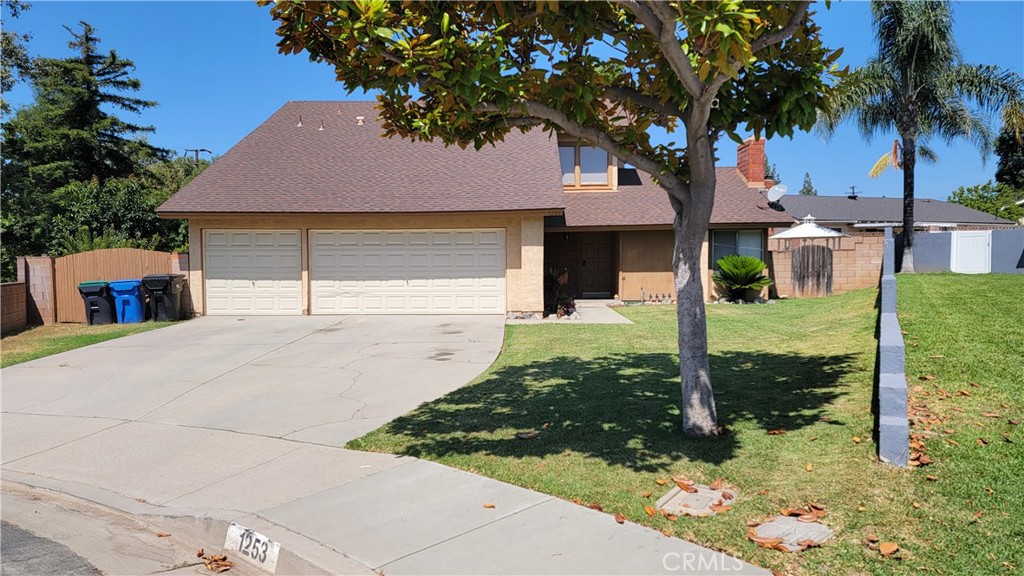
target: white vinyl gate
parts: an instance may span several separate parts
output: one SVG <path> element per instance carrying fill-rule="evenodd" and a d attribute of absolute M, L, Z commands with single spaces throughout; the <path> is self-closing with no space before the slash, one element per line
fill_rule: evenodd
<path fill-rule="evenodd" d="M 976 274 L 989 273 L 991 269 L 991 231 L 952 231 L 950 271 L 968 274 Z"/>

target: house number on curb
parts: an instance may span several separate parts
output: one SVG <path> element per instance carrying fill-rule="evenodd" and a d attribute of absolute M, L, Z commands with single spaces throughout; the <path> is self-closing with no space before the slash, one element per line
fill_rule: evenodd
<path fill-rule="evenodd" d="M 230 523 L 227 532 L 224 546 L 225 550 L 233 552 L 246 561 L 272 574 L 275 573 L 280 549 L 280 544 L 259 533 L 234 523 Z"/>

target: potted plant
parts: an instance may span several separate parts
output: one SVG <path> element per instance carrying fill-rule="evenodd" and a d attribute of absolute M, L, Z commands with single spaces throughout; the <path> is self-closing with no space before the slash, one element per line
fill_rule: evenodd
<path fill-rule="evenodd" d="M 773 284 L 772 280 L 762 274 L 767 265 L 757 258 L 751 256 L 727 255 L 716 262 L 718 270 L 713 274 L 712 278 L 720 294 L 724 295 L 732 301 L 746 300 L 753 301 L 759 296 L 762 289 Z"/>

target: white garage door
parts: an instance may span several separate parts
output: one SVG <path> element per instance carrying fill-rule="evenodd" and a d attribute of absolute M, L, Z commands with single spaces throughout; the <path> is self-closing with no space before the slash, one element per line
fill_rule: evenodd
<path fill-rule="evenodd" d="M 267 230 L 254 231 L 238 230 L 213 230 L 204 232 L 206 313 L 212 315 L 301 315 L 301 237 L 299 231 Z"/>
<path fill-rule="evenodd" d="M 459 229 L 455 230 L 410 230 L 310 231 L 311 304 L 312 314 L 468 314 L 505 314 L 505 234 L 503 229 Z"/>

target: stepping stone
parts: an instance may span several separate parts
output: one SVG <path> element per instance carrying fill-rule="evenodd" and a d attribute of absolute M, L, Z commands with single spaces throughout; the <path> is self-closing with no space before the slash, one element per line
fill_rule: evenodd
<path fill-rule="evenodd" d="M 811 541 L 815 547 L 822 544 L 832 536 L 832 532 L 829 527 L 819 522 L 803 522 L 792 516 L 779 516 L 752 529 L 756 536 L 763 538 L 776 539 L 783 539 L 782 545 L 791 552 L 800 551 L 807 547 L 806 542 Z M 805 545 L 798 544 L 803 541 Z"/>
<path fill-rule="evenodd" d="M 718 515 L 715 511 L 711 509 L 711 505 L 720 505 L 731 506 L 735 500 L 736 494 L 734 490 L 714 490 L 705 485 L 695 484 L 691 486 L 698 491 L 692 493 L 684 491 L 677 486 L 661 497 L 656 504 L 656 509 L 664 509 L 667 513 L 675 515 L 685 515 L 697 517 L 705 517 Z M 727 498 L 724 493 L 728 493 L 733 497 Z"/>

